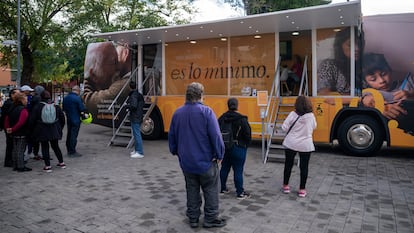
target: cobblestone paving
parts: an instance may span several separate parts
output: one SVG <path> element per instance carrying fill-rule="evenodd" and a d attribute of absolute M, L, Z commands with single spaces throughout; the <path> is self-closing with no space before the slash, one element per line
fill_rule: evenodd
<path fill-rule="evenodd" d="M 292 193 L 283 195 L 280 191 L 283 169 L 283 163 L 269 162 L 264 165 L 261 161 L 261 145 L 253 145 L 248 151 L 248 158 L 245 168 L 245 189 L 252 194 L 251 199 L 237 200 L 234 193 L 220 195 L 220 215 L 228 220 L 227 226 L 217 229 L 190 228 L 185 213 L 186 199 L 184 181 L 177 159 L 169 154 L 167 140 L 151 141 L 144 141 L 145 159 L 129 159 L 129 150 L 121 147 L 107 147 L 111 134 L 111 129 L 94 125 L 82 125 L 77 150 L 85 156 L 77 158 L 64 157 L 67 169 L 53 168 L 53 173 L 43 173 L 43 161 L 29 160 L 27 166 L 32 167 L 33 171 L 20 174 L 3 167 L 5 144 L 5 137 L 2 131 L 0 137 L 0 232 L 5 233 L 13 232 L 50 233 L 69 232 L 73 233 L 86 232 L 91 233 L 112 232 L 166 232 L 170 233 L 195 232 L 279 233 L 350 233 L 357 232 L 414 233 L 414 151 L 382 151 L 379 156 L 363 158 L 343 156 L 339 151 L 323 148 L 312 154 L 307 188 L 309 195 L 305 198 L 298 198 L 295 193 L 299 184 L 299 169 L 295 166 L 291 179 Z M 231 172 L 228 187 L 234 192 Z M 65 152 L 64 141 L 60 141 L 61 149 Z M 52 166 L 56 164 L 56 159 L 53 154 Z"/>

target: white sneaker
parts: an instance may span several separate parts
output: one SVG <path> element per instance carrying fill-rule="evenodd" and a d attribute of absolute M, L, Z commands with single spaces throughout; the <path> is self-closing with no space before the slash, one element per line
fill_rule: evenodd
<path fill-rule="evenodd" d="M 137 152 L 135 151 L 131 151 L 130 154 L 131 155 L 135 154 Z"/>
<path fill-rule="evenodd" d="M 129 157 L 134 158 L 144 158 L 144 155 L 141 154 L 136 152 L 136 153 L 133 154 Z"/>

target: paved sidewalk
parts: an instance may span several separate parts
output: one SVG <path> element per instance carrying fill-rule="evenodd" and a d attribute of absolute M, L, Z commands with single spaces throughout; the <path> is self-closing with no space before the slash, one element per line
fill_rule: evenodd
<path fill-rule="evenodd" d="M 120 147 L 107 147 L 112 132 L 110 128 L 94 125 L 82 125 L 77 150 L 85 156 L 77 158 L 66 157 L 64 140 L 60 142 L 67 168 L 63 169 L 54 166 L 52 174 L 43 172 L 43 161 L 30 160 L 27 166 L 34 168 L 32 172 L 18 173 L 3 167 L 5 144 L 4 132 L 0 132 L 0 232 L 5 233 L 14 232 L 49 233 L 69 232 L 73 233 L 86 232 L 90 233 L 101 232 L 166 232 L 170 233 L 195 232 L 279 233 L 349 233 L 353 232 L 414 233 L 414 156 L 412 152 L 386 151 L 378 157 L 363 158 L 343 156 L 339 152 L 331 153 L 329 149 L 321 149 L 312 154 L 307 188 L 309 195 L 305 198 L 298 198 L 296 193 L 299 182 L 299 169 L 295 167 L 291 178 L 292 194 L 282 194 L 280 191 L 283 169 L 282 163 L 268 162 L 265 166 L 261 162 L 261 145 L 255 145 L 248 149 L 248 158 L 245 168 L 245 189 L 253 195 L 248 200 L 237 200 L 233 194 L 221 195 L 220 206 L 221 216 L 228 220 L 227 226 L 217 229 L 190 228 L 185 213 L 186 198 L 184 180 L 177 159 L 169 154 L 167 140 L 151 141 L 144 141 L 145 159 L 130 159 L 128 149 Z M 229 177 L 229 187 L 233 192 L 232 172 Z M 52 151 L 52 166 L 58 162 Z"/>

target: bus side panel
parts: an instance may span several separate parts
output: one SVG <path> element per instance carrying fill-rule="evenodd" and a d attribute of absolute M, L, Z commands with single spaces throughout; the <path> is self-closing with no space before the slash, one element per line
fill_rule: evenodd
<path fill-rule="evenodd" d="M 342 98 L 329 98 L 311 97 L 312 105 L 313 103 L 314 112 L 317 123 L 317 127 L 313 134 L 313 138 L 316 143 L 327 143 L 331 142 L 329 137 L 332 129 L 331 126 L 336 114 L 343 108 Z"/>
<path fill-rule="evenodd" d="M 252 129 L 252 133 L 254 138 L 260 138 L 261 136 L 262 128 L 260 114 L 260 109 L 257 105 L 256 97 L 237 97 L 239 101 L 239 107 L 238 111 L 242 114 L 247 116 Z M 171 122 L 172 116 L 177 108 L 181 107 L 185 102 L 185 96 L 159 96 L 157 100 L 157 105 L 161 112 L 164 124 L 164 131 L 168 132 Z M 217 118 L 221 116 L 228 109 L 227 104 L 228 96 L 210 96 L 206 95 L 208 96 L 204 96 L 204 104 L 212 108 L 215 113 Z"/>

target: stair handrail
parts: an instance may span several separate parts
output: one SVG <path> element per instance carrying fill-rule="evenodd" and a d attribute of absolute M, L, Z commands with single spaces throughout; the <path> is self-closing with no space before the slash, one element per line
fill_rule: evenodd
<path fill-rule="evenodd" d="M 304 60 L 304 64 L 302 69 L 302 75 L 300 85 L 298 96 L 300 96 L 302 95 L 302 91 L 303 89 L 303 94 L 304 96 L 308 96 L 309 95 L 308 90 L 308 83 L 307 66 L 307 62 L 308 56 L 306 55 Z"/>
<path fill-rule="evenodd" d="M 138 71 L 138 67 L 137 66 L 135 70 L 133 70 L 133 71 L 129 76 L 129 77 L 122 87 L 121 89 L 113 100 L 111 104 L 108 108 L 107 111 L 108 109 L 108 111 L 112 109 L 120 97 L 123 92 L 129 84 L 129 83 L 133 77 L 135 78 Z"/>
<path fill-rule="evenodd" d="M 278 64 L 277 62 L 274 78 L 271 89 L 270 94 L 268 97 L 268 103 L 265 111 L 264 120 L 264 125 L 262 125 L 262 127 L 267 127 L 261 131 L 264 132 L 262 136 L 262 140 L 267 146 L 266 152 L 264 147 L 263 149 L 262 147 L 262 159 L 264 163 L 266 159 L 269 152 L 269 148 L 273 136 L 274 130 L 269 131 L 269 126 L 270 126 L 275 123 L 275 110 L 279 104 L 280 98 L 280 62 L 281 58 L 279 56 Z M 272 126 L 275 127 L 275 125 Z"/>

